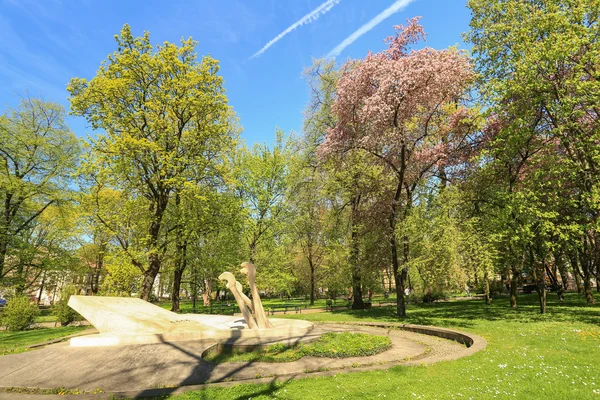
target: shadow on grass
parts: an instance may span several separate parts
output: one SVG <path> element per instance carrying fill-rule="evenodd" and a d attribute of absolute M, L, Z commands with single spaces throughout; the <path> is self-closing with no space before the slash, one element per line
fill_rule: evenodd
<path fill-rule="evenodd" d="M 475 321 L 498 321 L 502 320 L 523 323 L 540 322 L 544 321 L 600 324 L 600 304 L 588 305 L 582 297 L 575 293 L 569 293 L 565 295 L 565 301 L 559 302 L 555 294 L 549 292 L 546 314 L 540 314 L 537 294 L 519 296 L 517 309 L 510 308 L 509 297 L 499 297 L 493 300 L 492 305 L 486 305 L 482 300 L 461 300 L 428 304 L 409 304 L 407 308 L 407 318 L 400 318 L 396 317 L 396 306 L 375 307 L 369 310 L 337 310 L 330 313 L 332 320 L 341 319 L 345 316 L 354 320 L 376 320 L 398 322 L 423 325 L 451 326 L 465 328 L 469 328 L 475 325 Z"/>

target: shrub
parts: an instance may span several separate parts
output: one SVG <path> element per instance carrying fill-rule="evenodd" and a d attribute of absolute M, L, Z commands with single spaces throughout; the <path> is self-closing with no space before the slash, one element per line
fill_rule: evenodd
<path fill-rule="evenodd" d="M 440 290 L 436 289 L 435 289 L 428 291 L 424 294 L 423 298 L 423 302 L 426 303 L 432 303 L 436 301 L 448 299 L 448 295 Z"/>
<path fill-rule="evenodd" d="M 71 285 L 66 285 L 61 289 L 60 294 L 60 299 L 55 304 L 53 312 L 62 326 L 66 326 L 78 318 L 79 314 L 68 305 L 69 298 L 73 295 L 77 294 L 77 290 L 75 286 Z"/>
<path fill-rule="evenodd" d="M 412 293 L 408 296 L 407 301 L 411 304 L 416 304 L 421 303 L 422 299 L 419 295 L 415 293 Z"/>
<path fill-rule="evenodd" d="M 12 331 L 21 331 L 27 329 L 34 323 L 35 319 L 39 314 L 39 308 L 25 296 L 18 296 L 10 300 L 4 310 L 4 313 L 2 317 L 2 325 L 6 327 L 7 330 Z"/>
<path fill-rule="evenodd" d="M 508 292 L 507 288 L 506 287 L 502 281 L 491 281 L 489 286 L 490 294 L 492 297 L 504 294 Z"/>

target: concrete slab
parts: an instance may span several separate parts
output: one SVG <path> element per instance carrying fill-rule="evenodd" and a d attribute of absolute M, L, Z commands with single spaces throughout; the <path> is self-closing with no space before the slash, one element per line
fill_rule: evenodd
<path fill-rule="evenodd" d="M 90 322 L 100 333 L 96 335 L 81 336 L 71 339 L 70 345 L 78 347 L 97 347 L 150 344 L 185 341 L 214 341 L 223 343 L 248 338 L 270 342 L 286 337 L 292 337 L 306 334 L 315 327 L 311 322 L 298 320 L 269 320 L 274 328 L 264 329 L 248 329 L 243 318 L 232 316 L 193 314 L 177 314 L 137 298 L 104 297 L 100 296 L 71 296 L 68 304 Z"/>

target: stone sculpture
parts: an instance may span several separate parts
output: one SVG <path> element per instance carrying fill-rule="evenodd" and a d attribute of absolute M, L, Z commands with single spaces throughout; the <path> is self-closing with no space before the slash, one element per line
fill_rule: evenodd
<path fill-rule="evenodd" d="M 233 274 L 229 272 L 225 272 L 218 276 L 219 280 L 223 280 L 227 281 L 226 287 L 231 291 L 242 313 L 247 325 L 251 329 L 257 329 L 257 323 L 251 313 L 251 309 L 247 307 L 245 299 L 241 296 L 247 297 L 238 289 L 242 286 L 236 280 Z"/>
<path fill-rule="evenodd" d="M 254 313 L 259 328 L 271 328 L 273 327 L 267 318 L 264 311 L 258 290 L 255 284 L 256 270 L 255 266 L 251 263 L 245 262 L 241 264 L 241 268 L 242 267 L 240 271 L 247 276 L 252 296 L 252 301 Z"/>
<path fill-rule="evenodd" d="M 243 292 L 243 288 L 240 282 L 238 281 L 236 281 L 236 287 L 239 293 L 247 307 L 250 309 L 251 313 L 253 312 L 253 307 L 252 302 Z"/>

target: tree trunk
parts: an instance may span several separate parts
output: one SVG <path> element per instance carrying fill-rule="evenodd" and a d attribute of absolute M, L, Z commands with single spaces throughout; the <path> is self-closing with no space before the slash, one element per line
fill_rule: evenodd
<path fill-rule="evenodd" d="M 182 243 L 178 237 L 177 244 L 177 253 L 176 266 L 174 272 L 173 278 L 172 295 L 171 297 L 172 303 L 171 311 L 176 312 L 180 312 L 180 301 L 181 281 L 185 270 L 187 265 L 187 243 Z"/>
<path fill-rule="evenodd" d="M 171 311 L 174 312 L 180 312 L 180 300 L 181 280 L 183 275 L 183 271 L 177 267 L 174 271 L 173 280 L 172 292 L 171 297 L 172 304 Z"/>
<path fill-rule="evenodd" d="M 40 285 L 39 292 L 37 300 L 37 304 L 39 305 L 41 301 L 41 299 L 43 292 L 46 276 L 46 271 L 44 271 L 42 276 L 42 280 Z"/>
<path fill-rule="evenodd" d="M 208 279 L 204 281 L 205 283 L 205 289 L 202 294 L 203 298 L 203 305 L 207 307 L 209 307 L 211 303 L 211 291 L 212 293 L 210 281 Z"/>
<path fill-rule="evenodd" d="M 4 274 L 4 269 L 7 251 L 8 249 L 8 236 L 7 231 L 3 229 L 3 232 L 0 232 L 0 278 L 3 278 Z"/>
<path fill-rule="evenodd" d="M 396 288 L 397 304 L 397 309 L 396 313 L 399 318 L 402 318 L 406 316 L 405 287 L 408 271 L 406 266 L 400 267 L 398 260 L 397 247 L 397 242 L 395 236 L 396 235 L 392 235 L 390 241 L 393 268 Z"/>
<path fill-rule="evenodd" d="M 310 276 L 310 305 L 314 305 L 315 299 L 315 268 L 313 263 L 310 257 L 309 256 Z"/>
<path fill-rule="evenodd" d="M 97 294 L 99 290 L 99 277 L 101 273 L 103 266 L 104 254 L 104 250 L 103 246 L 99 247 L 98 254 L 96 260 L 96 268 L 92 272 L 91 290 L 93 295 Z"/>
<path fill-rule="evenodd" d="M 140 298 L 148 302 L 152 293 L 152 290 L 155 279 L 160 269 L 160 260 L 158 254 L 151 254 L 149 257 L 149 268 L 144 272 L 140 295 Z"/>
<path fill-rule="evenodd" d="M 353 300 L 352 309 L 364 309 L 364 303 L 362 298 L 362 294 L 361 271 L 358 258 L 359 252 L 358 223 L 358 209 L 360 202 L 360 195 L 353 198 L 351 204 L 352 204 L 351 217 L 351 237 L 350 262 L 352 274 L 352 288 Z"/>
<path fill-rule="evenodd" d="M 583 277 L 579 269 L 578 262 L 578 257 L 575 251 L 574 253 L 570 255 L 571 266 L 573 271 L 573 274 L 578 294 L 582 294 L 583 290 L 581 282 L 583 279 Z"/>
<path fill-rule="evenodd" d="M 484 298 L 485 302 L 487 305 L 491 304 L 492 300 L 491 293 L 490 295 L 489 279 L 487 271 L 486 271 L 484 275 Z"/>
<path fill-rule="evenodd" d="M 592 273 L 591 258 L 586 250 L 592 246 L 588 246 L 584 239 L 584 244 L 583 249 L 580 249 L 579 258 L 579 263 L 581 268 L 581 272 L 583 277 L 584 295 L 588 304 L 594 304 L 595 300 L 592 289 L 591 284 Z"/>
<path fill-rule="evenodd" d="M 161 267 L 161 257 L 159 254 L 159 239 L 162 223 L 162 218 L 168 204 L 169 196 L 168 194 L 160 194 L 150 209 L 154 208 L 154 215 L 148 231 L 148 241 L 149 245 L 148 256 L 148 268 L 144 271 L 144 275 L 140 295 L 141 299 L 149 301 L 155 279 L 159 272 Z"/>
<path fill-rule="evenodd" d="M 534 273 L 534 278 L 536 282 L 536 290 L 538 294 L 539 298 L 540 308 L 540 313 L 543 314 L 546 312 L 546 292 L 545 277 L 546 273 L 545 262 L 543 264 L 541 272 L 541 276 L 538 276 L 540 272 L 536 266 L 532 266 Z M 533 252 L 531 252 L 531 257 L 533 257 Z M 533 259 L 532 262 L 533 265 Z"/>
<path fill-rule="evenodd" d="M 16 295 L 21 295 L 23 294 L 25 290 L 25 286 L 24 267 L 21 260 L 20 260 L 15 271 L 16 282 L 15 287 L 15 291 Z"/>
<path fill-rule="evenodd" d="M 511 268 L 510 294 L 510 304 L 512 308 L 517 308 L 517 297 L 518 281 L 519 275 L 515 268 Z"/>
<path fill-rule="evenodd" d="M 589 304 L 595 304 L 595 300 L 591 284 L 591 274 L 589 271 L 589 267 L 585 268 L 584 269 L 584 289 L 586 301 Z"/>
<path fill-rule="evenodd" d="M 357 229 L 353 225 L 351 235 L 351 252 L 350 259 L 352 270 L 352 278 L 353 300 L 352 309 L 364 309 L 364 303 L 362 297 L 362 289 L 361 280 L 360 267 L 358 263 L 358 234 Z"/>
<path fill-rule="evenodd" d="M 540 313 L 543 314 L 546 312 L 546 290 L 545 285 L 542 281 L 542 283 L 538 283 L 536 286 L 539 298 L 540 306 Z"/>

